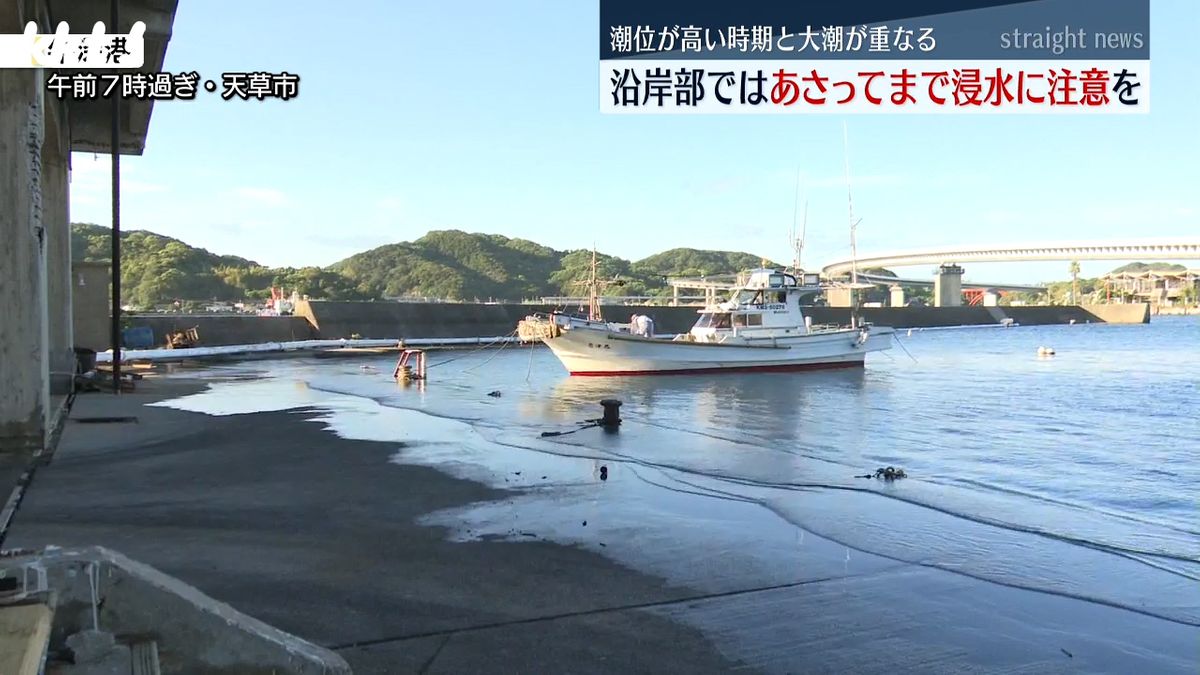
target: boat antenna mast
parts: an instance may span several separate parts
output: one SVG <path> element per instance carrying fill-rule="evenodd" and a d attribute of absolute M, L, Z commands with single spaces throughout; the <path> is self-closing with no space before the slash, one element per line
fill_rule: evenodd
<path fill-rule="evenodd" d="M 593 245 L 588 286 L 589 292 L 589 312 L 588 319 L 591 321 L 601 321 L 602 319 L 600 308 L 597 275 L 597 253 L 595 243 Z"/>
<path fill-rule="evenodd" d="M 600 280 L 598 274 L 598 254 L 594 243 L 591 256 L 588 278 L 575 281 L 575 285 L 586 286 L 588 294 L 588 321 L 604 321 L 601 310 L 600 295 L 600 290 L 611 285 L 622 286 L 627 282 L 616 275 L 610 280 Z"/>
<path fill-rule="evenodd" d="M 806 232 L 808 205 L 807 196 L 804 202 L 804 216 L 797 236 L 796 225 L 798 217 L 802 175 L 801 168 L 797 169 L 797 180 L 794 204 L 793 221 L 790 237 L 793 251 L 793 272 L 799 274 L 802 269 L 802 254 Z"/>
<path fill-rule="evenodd" d="M 862 218 L 856 220 L 854 214 L 852 196 L 848 144 L 848 126 L 843 120 L 844 161 L 848 203 L 848 212 L 851 252 L 851 327 L 857 327 L 858 321 L 857 313 L 858 307 L 858 278 L 856 236 L 856 229 Z"/>

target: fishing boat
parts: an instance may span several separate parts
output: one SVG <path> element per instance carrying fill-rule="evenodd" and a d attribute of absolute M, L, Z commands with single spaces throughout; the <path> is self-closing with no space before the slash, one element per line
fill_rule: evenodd
<path fill-rule="evenodd" d="M 556 312 L 528 317 L 517 324 L 521 341 L 542 340 L 573 376 L 607 376 L 798 370 L 863 367 L 867 353 L 891 349 L 894 329 L 861 322 L 857 316 L 858 292 L 872 285 L 858 282 L 857 265 L 852 268 L 850 283 L 832 283 L 851 292 L 850 326 L 814 326 L 802 311 L 801 298 L 822 291 L 819 275 L 802 272 L 803 228 L 800 237 L 792 236 L 795 258 L 791 269 L 758 268 L 745 273 L 726 300 L 706 305 L 688 333 L 658 336 L 639 322 L 621 324 L 604 321 L 600 311 L 596 256 L 594 249 L 589 286 L 589 312 L 585 318 Z M 856 220 L 850 190 L 849 149 L 846 153 L 846 178 L 852 259 L 856 259 L 856 230 L 861 218 Z M 799 209 L 799 187 L 794 204 L 793 229 Z M 844 141 L 848 147 L 848 134 L 844 124 Z"/>
<path fill-rule="evenodd" d="M 698 310 L 698 320 L 688 332 L 675 335 L 638 334 L 638 325 L 607 322 L 599 315 L 594 276 L 589 315 L 582 317 L 556 312 L 532 315 L 519 322 L 518 333 L 525 340 L 542 340 L 573 376 L 615 376 L 760 371 L 790 371 L 833 368 L 863 367 L 867 353 L 890 349 L 894 330 L 890 328 L 877 327 L 852 319 L 851 326 L 815 326 L 802 312 L 801 298 L 821 290 L 815 275 L 796 275 L 784 269 L 761 268 L 749 271 L 727 299 Z"/>

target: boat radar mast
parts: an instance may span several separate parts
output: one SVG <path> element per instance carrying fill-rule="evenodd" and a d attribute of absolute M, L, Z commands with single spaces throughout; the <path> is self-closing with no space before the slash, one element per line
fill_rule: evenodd
<path fill-rule="evenodd" d="M 856 220 L 854 215 L 852 197 L 848 144 L 848 128 L 844 120 L 843 128 L 845 177 L 847 190 L 851 253 L 851 282 L 850 286 L 851 308 L 851 327 L 857 327 L 859 322 L 858 313 L 858 292 L 859 288 L 858 277 L 856 239 L 856 229 L 862 218 Z"/>
<path fill-rule="evenodd" d="M 586 286 L 588 295 L 588 321 L 604 321 L 602 314 L 600 302 L 600 290 L 609 285 L 624 285 L 625 281 L 615 278 L 610 281 L 601 281 L 598 277 L 598 255 L 594 244 L 589 269 L 589 274 L 587 279 L 575 282 L 576 284 Z"/>
<path fill-rule="evenodd" d="M 790 235 L 790 243 L 793 250 L 793 261 L 792 268 L 794 273 L 800 273 L 802 269 L 802 254 L 806 230 L 808 206 L 807 197 L 804 202 L 804 217 L 797 235 L 796 227 L 799 211 L 800 191 L 802 172 L 798 167 L 797 176 L 797 181 L 794 204 L 793 223 Z"/>
<path fill-rule="evenodd" d="M 592 321 L 601 321 L 603 320 L 600 308 L 598 283 L 597 278 L 597 251 L 594 243 L 592 253 L 588 285 L 589 293 L 589 308 L 588 319 Z"/>

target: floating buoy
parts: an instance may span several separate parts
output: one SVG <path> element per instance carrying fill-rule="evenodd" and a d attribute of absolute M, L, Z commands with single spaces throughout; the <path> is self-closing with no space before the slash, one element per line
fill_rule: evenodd
<path fill-rule="evenodd" d="M 1038 356 L 1054 356 L 1056 352 L 1052 347 L 1043 346 L 1039 347 L 1037 352 Z"/>

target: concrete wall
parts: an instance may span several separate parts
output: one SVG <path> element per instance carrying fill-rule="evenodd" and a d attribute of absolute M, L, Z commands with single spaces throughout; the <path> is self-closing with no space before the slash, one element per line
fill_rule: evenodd
<path fill-rule="evenodd" d="M 1084 309 L 1100 320 L 1109 323 L 1150 323 L 1151 307 L 1149 303 L 1135 303 L 1133 304 L 1110 304 L 1082 305 Z"/>
<path fill-rule="evenodd" d="M 164 343 L 167 332 L 197 327 L 203 347 L 319 338 L 330 339 L 358 337 L 383 339 L 408 338 L 490 337 L 511 334 L 520 320 L 531 313 L 553 310 L 548 306 L 512 304 L 355 302 L 303 301 L 297 304 L 295 317 L 269 317 L 230 315 L 128 315 L 129 325 L 150 327 L 157 345 Z M 1007 317 L 1022 325 L 1061 324 L 1075 322 L 1143 323 L 1149 321 L 1148 304 L 1044 307 L 932 307 L 862 308 L 861 316 L 876 325 L 900 328 L 998 324 Z M 697 307 L 609 306 L 604 308 L 607 319 L 623 322 L 634 312 L 652 316 L 657 333 L 686 332 L 697 320 Z M 804 309 L 815 323 L 849 323 L 849 308 L 812 307 Z M 98 350 L 108 349 L 107 316 L 95 340 Z M 80 344 L 91 347 L 86 336 L 90 334 L 79 323 Z"/>
<path fill-rule="evenodd" d="M 44 127 L 43 72 L 39 69 L 0 69 L 0 242 L 0 343 L 0 452 L 40 450 L 45 442 L 50 415 L 49 319 L 47 301 L 46 224 L 43 220 L 44 203 L 66 200 L 65 183 L 57 185 L 63 193 L 43 194 L 42 178 Z M 18 3 L 0 4 L 0 29 L 20 23 Z"/>
<path fill-rule="evenodd" d="M 78 262 L 73 265 L 72 284 L 72 313 L 74 329 L 74 346 L 101 351 L 111 348 L 110 295 L 110 266 L 106 263 Z"/>
<path fill-rule="evenodd" d="M 305 318 L 297 316 L 265 317 L 250 315 L 181 315 L 177 314 L 141 315 L 125 315 L 130 327 L 146 326 L 153 330 L 155 345 L 164 345 L 168 333 L 197 327 L 201 346 L 215 346 L 312 339 L 318 337 L 310 324 Z"/>
<path fill-rule="evenodd" d="M 552 311 L 554 307 L 542 305 L 457 303 L 336 302 L 328 301 L 301 301 L 296 308 L 296 314 L 307 318 L 314 326 L 322 339 L 346 338 L 356 334 L 363 338 L 476 337 L 504 336 L 512 333 L 520 320 L 532 313 Z M 633 313 L 648 314 L 654 321 L 657 332 L 683 332 L 696 322 L 697 307 L 629 306 L 603 306 L 602 311 L 609 321 L 626 322 Z"/>
<path fill-rule="evenodd" d="M 356 334 L 364 338 L 467 337 L 505 335 L 513 331 L 518 321 L 528 314 L 549 309 L 543 306 L 496 304 L 447 304 L 313 301 L 300 303 L 295 311 L 310 320 L 322 339 L 343 338 Z M 861 313 L 865 319 L 881 326 L 906 327 L 923 327 L 997 324 L 1007 317 L 1022 325 L 1100 322 L 1139 323 L 1148 320 L 1148 305 L 1104 305 L 1100 306 L 1024 307 L 929 307 L 865 308 Z M 657 332 L 682 332 L 690 328 L 697 318 L 697 307 L 642 307 L 605 307 L 605 316 L 614 321 L 626 321 L 631 313 L 644 313 L 654 318 Z M 849 308 L 815 307 L 806 309 L 816 323 L 849 323 Z"/>
<path fill-rule="evenodd" d="M 877 325 L 904 328 L 997 324 L 1010 317 L 1015 323 L 1026 326 L 1035 325 L 1066 324 L 1073 320 L 1077 323 L 1144 323 L 1149 321 L 1149 305 L 1121 305 L 992 307 L 975 306 L 939 307 L 865 308 L 861 310 L 862 318 Z M 842 308 L 814 307 L 806 310 L 815 323 L 846 323 L 849 319 L 849 310 Z"/>
<path fill-rule="evenodd" d="M 68 181 L 69 152 L 66 113 L 63 103 L 52 97 L 46 97 L 46 135 L 42 150 L 43 225 L 45 229 L 46 249 L 48 352 L 51 396 L 64 396 L 73 390 L 75 364 L 72 307 L 72 263 Z"/>

